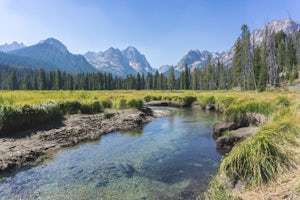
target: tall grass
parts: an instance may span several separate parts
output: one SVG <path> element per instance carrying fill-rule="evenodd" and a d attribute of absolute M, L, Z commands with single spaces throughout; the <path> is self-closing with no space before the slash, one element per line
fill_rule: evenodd
<path fill-rule="evenodd" d="M 238 179 L 244 181 L 248 187 L 257 186 L 264 184 L 271 180 L 275 179 L 277 174 L 285 169 L 291 167 L 293 162 L 288 153 L 283 147 L 287 144 L 292 146 L 292 138 L 294 138 L 297 133 L 297 124 L 295 120 L 295 115 L 287 112 L 280 112 L 282 113 L 286 113 L 272 122 L 263 126 L 255 135 L 241 143 L 237 144 L 232 150 L 230 154 L 222 161 L 220 168 L 220 172 L 225 174 L 232 179 Z"/>
<path fill-rule="evenodd" d="M 224 113 L 226 121 L 238 121 L 244 118 L 247 113 L 259 113 L 264 115 L 268 115 L 272 113 L 274 110 L 274 106 L 271 104 L 272 103 L 260 101 L 262 102 L 257 102 L 253 101 L 255 102 L 249 102 L 237 104 L 232 104 L 227 108 L 226 108 Z"/>
<path fill-rule="evenodd" d="M 56 119 L 61 119 L 62 115 L 59 104 L 55 102 L 49 102 L 41 104 L 34 105 L 12 106 L 0 106 L 0 135 L 14 131 L 22 130 L 27 128 L 31 128 Z"/>

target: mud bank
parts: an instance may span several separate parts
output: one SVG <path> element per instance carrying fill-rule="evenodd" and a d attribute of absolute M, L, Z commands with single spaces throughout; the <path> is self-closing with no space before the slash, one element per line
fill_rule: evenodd
<path fill-rule="evenodd" d="M 63 147 L 73 146 L 74 145 L 84 141 L 94 140 L 105 134 L 116 131 L 133 129 L 151 121 L 156 117 L 163 117 L 169 114 L 167 111 L 158 110 L 145 112 L 132 109 L 127 110 L 113 111 L 106 113 L 90 115 L 83 115 L 79 114 L 73 115 L 67 115 L 60 123 L 52 125 L 48 130 L 35 130 L 17 133 L 13 136 L 0 138 L 0 172 L 8 171 L 34 161 L 40 156 Z"/>

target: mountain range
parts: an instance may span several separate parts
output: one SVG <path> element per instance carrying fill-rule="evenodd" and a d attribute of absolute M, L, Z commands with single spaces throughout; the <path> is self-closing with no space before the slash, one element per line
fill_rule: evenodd
<path fill-rule="evenodd" d="M 234 53 L 234 44 L 230 49 L 225 52 L 220 53 L 216 52 L 209 52 L 205 50 L 201 52 L 197 49 L 188 51 L 186 55 L 184 55 L 182 59 L 174 66 L 175 73 L 178 74 L 184 70 L 185 65 L 186 63 L 191 70 L 192 71 L 195 67 L 202 68 L 207 62 L 208 55 L 211 55 L 212 61 L 213 63 L 219 60 L 226 66 L 230 67 L 232 64 Z M 254 45 L 257 46 L 261 44 L 263 40 L 265 34 L 266 26 L 269 32 L 274 32 L 276 33 L 282 30 L 287 34 L 290 34 L 300 30 L 300 25 L 294 21 L 289 19 L 284 19 L 282 20 L 274 20 L 262 27 L 254 30 L 251 34 L 250 39 L 251 37 L 251 42 L 254 42 Z M 159 68 L 159 72 L 165 74 L 169 71 L 170 67 L 169 65 L 164 65 Z"/>
<path fill-rule="evenodd" d="M 130 46 L 123 50 L 111 47 L 105 51 L 93 52 L 89 51 L 83 55 L 77 55 L 70 53 L 65 45 L 57 39 L 49 38 L 31 46 L 26 46 L 22 43 L 15 42 L 8 44 L 0 45 L 0 62 L 16 66 L 35 68 L 43 67 L 47 70 L 54 70 L 58 69 L 73 73 L 83 73 L 100 71 L 123 77 L 131 74 L 135 75 L 138 73 L 142 74 L 155 73 L 156 69 L 152 68 L 145 56 L 138 51 L 135 47 Z M 234 44 L 228 51 L 220 53 L 216 52 L 210 52 L 206 50 L 202 51 L 197 49 L 188 51 L 178 62 L 174 67 L 175 71 L 177 75 L 183 71 L 186 65 L 191 69 L 204 67 L 210 54 L 213 63 L 219 60 L 226 66 L 231 66 L 234 53 Z M 251 40 L 255 46 L 259 45 L 263 40 L 266 28 L 267 27 L 269 32 L 277 32 L 283 30 L 286 34 L 290 34 L 299 30 L 300 30 L 300 24 L 297 23 L 289 19 L 284 19 L 282 20 L 273 20 L 265 26 L 254 30 L 251 34 Z M 165 65 L 156 70 L 167 75 L 171 65 Z"/>
<path fill-rule="evenodd" d="M 121 50 L 112 47 L 107 50 L 103 52 L 88 52 L 84 55 L 88 62 L 89 62 L 98 70 L 103 72 L 112 73 L 119 76 L 125 76 L 131 74 L 136 75 L 137 73 L 144 74 L 150 73 L 154 73 L 155 71 L 150 65 L 144 55 L 143 55 L 134 47 L 130 46 L 124 50 L 120 51 Z"/>
<path fill-rule="evenodd" d="M 15 41 L 16 42 L 13 42 L 10 44 L 5 43 L 4 45 L 0 45 L 0 51 L 3 52 L 7 52 L 11 51 L 25 47 L 26 47 L 23 43 L 19 43 Z"/>
<path fill-rule="evenodd" d="M 18 46 L 21 47 L 10 51 L 0 53 L 0 63 L 10 64 L 16 66 L 36 68 L 40 68 L 41 67 L 47 70 L 54 70 L 58 69 L 69 72 L 73 73 L 90 72 L 96 72 L 96 69 L 90 64 L 86 60 L 82 55 L 75 55 L 70 53 L 66 47 L 66 46 L 56 39 L 52 38 L 47 39 L 42 41 L 37 44 L 30 46 L 25 47 L 21 45 Z"/>

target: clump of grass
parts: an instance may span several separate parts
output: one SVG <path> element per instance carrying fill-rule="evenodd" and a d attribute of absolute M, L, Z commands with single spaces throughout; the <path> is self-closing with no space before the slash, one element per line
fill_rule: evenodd
<path fill-rule="evenodd" d="M 216 98 L 213 96 L 207 96 L 209 97 L 204 97 L 200 98 L 200 101 L 199 101 L 201 105 L 215 105 L 216 101 Z"/>
<path fill-rule="evenodd" d="M 119 109 L 124 109 L 131 108 L 138 109 L 142 109 L 143 105 L 143 101 L 140 99 L 129 99 L 127 100 L 123 98 L 119 99 L 116 99 L 114 102 L 114 108 Z"/>
<path fill-rule="evenodd" d="M 182 98 L 183 105 L 184 107 L 188 107 L 192 105 L 197 99 L 197 97 L 191 96 L 186 96 Z"/>
<path fill-rule="evenodd" d="M 284 96 L 279 96 L 277 99 L 277 104 L 276 105 L 284 106 L 285 107 L 289 107 L 291 104 L 290 100 L 286 97 Z"/>
<path fill-rule="evenodd" d="M 60 102 L 59 104 L 61 111 L 65 114 L 76 114 L 80 112 L 81 107 L 81 103 L 77 101 L 63 101 L 65 102 Z"/>
<path fill-rule="evenodd" d="M 117 109 L 126 109 L 127 107 L 127 103 L 126 99 L 122 98 L 118 99 L 117 98 L 114 102 L 114 103 L 113 107 Z"/>
<path fill-rule="evenodd" d="M 230 137 L 234 136 L 232 132 L 228 130 L 227 130 L 223 132 L 222 136 L 225 136 Z"/>
<path fill-rule="evenodd" d="M 273 106 L 269 103 L 265 102 L 246 102 L 248 103 L 243 103 L 236 105 L 232 105 L 225 109 L 224 116 L 225 114 L 225 119 L 228 121 L 237 121 L 243 118 L 244 118 L 245 114 L 248 113 L 259 113 L 264 115 L 268 115 L 272 113 L 274 110 Z"/>
<path fill-rule="evenodd" d="M 80 110 L 82 114 L 94 114 L 99 113 L 103 111 L 101 105 L 99 101 L 92 101 L 94 102 L 85 103 L 81 104 L 81 106 Z"/>
<path fill-rule="evenodd" d="M 291 143 L 290 142 L 289 138 L 293 137 L 292 135 L 296 133 L 295 125 L 293 123 L 290 117 L 284 116 L 279 121 L 275 121 L 270 124 L 266 125 L 255 135 L 241 143 L 237 144 L 232 150 L 230 154 L 223 160 L 220 167 L 220 171 L 224 173 L 229 177 L 233 179 L 242 179 L 249 187 L 261 185 L 271 180 L 275 179 L 278 173 L 292 165 L 292 161 L 286 152 L 282 149 L 281 144 L 285 142 Z"/>
<path fill-rule="evenodd" d="M 145 103 L 146 102 L 150 102 L 152 99 L 150 95 L 146 95 L 144 98 Z"/>
<path fill-rule="evenodd" d="M 147 102 L 158 100 L 162 100 L 163 99 L 162 96 L 155 96 L 147 95 L 144 97 L 144 101 Z"/>
<path fill-rule="evenodd" d="M 129 108 L 141 109 L 143 106 L 143 101 L 140 99 L 130 99 L 129 101 L 128 99 L 127 106 Z"/>
<path fill-rule="evenodd" d="M 60 119 L 63 115 L 61 111 L 58 103 L 52 102 L 49 102 L 41 104 L 34 105 L 12 106 L 0 106 L 0 133 L 2 134 L 22 130 L 29 128 L 35 127 L 44 123 L 55 120 Z"/>
<path fill-rule="evenodd" d="M 103 108 L 112 108 L 113 104 L 111 100 L 108 98 L 101 100 L 101 104 Z"/>

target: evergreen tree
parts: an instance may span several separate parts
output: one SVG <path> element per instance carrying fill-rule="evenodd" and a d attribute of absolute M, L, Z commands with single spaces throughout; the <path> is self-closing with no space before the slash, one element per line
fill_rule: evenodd
<path fill-rule="evenodd" d="M 188 90 L 186 89 L 190 89 L 190 71 L 186 63 L 184 73 L 184 80 L 183 78 L 184 82 L 184 88 L 182 89 Z"/>
<path fill-rule="evenodd" d="M 197 67 L 193 70 L 192 77 L 192 89 L 194 90 L 198 90 L 200 89 L 199 82 L 199 70 Z"/>
<path fill-rule="evenodd" d="M 254 72 L 254 78 L 256 83 L 260 82 L 259 81 L 260 74 L 262 65 L 262 61 L 261 56 L 262 52 L 261 51 L 261 47 L 256 47 L 254 50 L 253 66 Z"/>
<path fill-rule="evenodd" d="M 175 79 L 174 68 L 172 65 L 169 72 L 168 81 L 168 89 L 172 90 L 171 91 L 171 93 L 174 88 L 175 84 Z"/>
<path fill-rule="evenodd" d="M 39 87 L 39 90 L 45 90 L 46 88 L 46 79 L 45 70 L 41 68 L 39 70 L 39 85 L 38 83 Z"/>
<path fill-rule="evenodd" d="M 240 86 L 238 87 L 243 88 L 243 82 L 242 71 L 243 73 L 242 67 L 243 63 L 242 56 L 242 43 L 239 37 L 237 41 L 235 44 L 235 52 L 233 58 L 233 64 L 234 74 L 235 82 L 235 86 Z"/>
<path fill-rule="evenodd" d="M 17 81 L 16 72 L 14 71 L 12 71 L 10 75 L 9 88 L 9 90 L 17 90 L 18 89 L 18 85 Z"/>
<path fill-rule="evenodd" d="M 137 90 L 141 90 L 141 80 L 140 73 L 138 73 L 137 76 L 136 81 L 136 85 L 135 89 Z"/>

